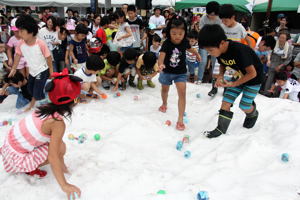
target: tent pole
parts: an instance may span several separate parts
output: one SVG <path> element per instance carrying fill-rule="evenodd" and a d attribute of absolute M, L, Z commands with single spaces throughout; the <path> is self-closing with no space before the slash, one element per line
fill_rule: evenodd
<path fill-rule="evenodd" d="M 273 0 L 268 0 L 268 5 L 266 13 L 266 22 L 269 26 L 269 21 L 271 13 L 272 6 Z"/>

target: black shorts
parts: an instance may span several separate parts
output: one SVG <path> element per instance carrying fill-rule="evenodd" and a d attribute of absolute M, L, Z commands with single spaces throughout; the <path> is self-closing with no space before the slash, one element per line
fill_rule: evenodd
<path fill-rule="evenodd" d="M 28 85 L 28 92 L 29 92 L 31 96 L 35 98 L 35 100 L 41 100 L 45 98 L 44 88 L 47 80 L 49 76 L 49 71 L 48 69 L 40 73 L 36 76 L 34 77 L 30 75 L 29 74 Z"/>

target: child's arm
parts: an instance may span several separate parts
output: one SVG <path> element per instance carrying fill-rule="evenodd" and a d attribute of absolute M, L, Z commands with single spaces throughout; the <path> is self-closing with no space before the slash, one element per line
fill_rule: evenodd
<path fill-rule="evenodd" d="M 12 51 L 12 47 L 8 46 L 7 47 L 7 51 L 8 61 L 8 65 L 11 66 L 13 65 L 13 58 Z"/>
<path fill-rule="evenodd" d="M 282 98 L 284 99 L 288 99 L 289 98 L 289 94 L 287 93 L 285 93 Z"/>
<path fill-rule="evenodd" d="M 245 68 L 246 72 L 246 74 L 241 78 L 236 81 L 232 82 L 230 82 L 224 81 L 226 82 L 221 85 L 223 87 L 235 87 L 241 85 L 246 82 L 256 77 L 257 75 L 257 73 L 255 67 L 252 65 L 249 66 Z"/>
<path fill-rule="evenodd" d="M 158 71 L 160 72 L 165 68 L 164 61 L 166 54 L 165 52 L 160 52 L 158 60 Z"/>
<path fill-rule="evenodd" d="M 252 46 L 252 42 L 249 37 L 248 35 L 243 39 L 245 39 L 249 47 L 253 49 Z"/>
<path fill-rule="evenodd" d="M 0 90 L 0 95 L 5 95 L 6 89 L 9 85 L 8 83 L 5 83 L 1 89 Z"/>
<path fill-rule="evenodd" d="M 75 56 L 73 50 L 74 50 L 74 46 L 75 45 L 71 44 L 70 44 L 69 48 L 70 46 L 69 53 L 70 55 L 74 64 L 78 64 L 78 61 Z"/>
<path fill-rule="evenodd" d="M 70 57 L 69 53 L 69 49 L 66 49 L 65 58 L 65 63 L 67 67 L 70 63 L 69 60 L 69 55 Z"/>
<path fill-rule="evenodd" d="M 52 57 L 50 56 L 46 58 L 47 64 L 49 68 L 49 76 L 50 74 L 49 79 L 50 77 L 51 76 L 53 72 L 53 68 Z"/>
<path fill-rule="evenodd" d="M 114 86 L 113 91 L 117 91 L 118 87 L 118 85 L 120 81 L 122 78 L 122 74 L 119 72 L 117 72 L 118 76 L 117 74 L 117 80 L 115 84 L 115 88 Z"/>
<path fill-rule="evenodd" d="M 198 62 L 201 62 L 201 57 L 197 49 L 193 48 L 187 49 L 188 52 L 195 54 Z"/>
<path fill-rule="evenodd" d="M 121 40 L 129 37 L 133 35 L 132 34 L 130 27 L 126 27 L 125 30 L 125 31 L 128 33 L 118 38 L 117 41 L 120 41 Z"/>
<path fill-rule="evenodd" d="M 18 54 L 16 54 L 14 58 L 14 63 L 8 76 L 9 77 L 13 77 L 15 75 L 17 67 L 20 61 L 21 56 Z"/>
<path fill-rule="evenodd" d="M 48 160 L 50 164 L 51 168 L 56 179 L 61 188 L 67 195 L 68 199 L 70 199 L 70 195 L 75 195 L 72 193 L 76 192 L 80 197 L 81 193 L 81 192 L 79 188 L 75 186 L 68 183 L 67 182 L 65 178 L 64 173 L 62 168 L 63 164 L 60 157 L 61 157 L 61 145 L 63 145 L 62 137 L 63 137 L 65 130 L 65 124 L 63 121 L 59 120 L 55 120 L 51 126 L 51 135 L 48 152 Z M 76 198 L 71 198 L 74 199 Z"/>
<path fill-rule="evenodd" d="M 96 82 L 92 82 L 91 84 L 91 88 L 98 94 L 101 96 L 103 94 L 105 94 L 97 87 Z"/>
<path fill-rule="evenodd" d="M 3 64 L 3 66 L 9 70 L 11 70 L 11 66 L 10 68 L 6 61 L 4 61 Z"/>

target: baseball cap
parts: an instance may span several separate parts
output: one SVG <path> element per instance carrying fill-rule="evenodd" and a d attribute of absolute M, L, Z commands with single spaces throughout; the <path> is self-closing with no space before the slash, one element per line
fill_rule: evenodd
<path fill-rule="evenodd" d="M 81 88 L 81 84 L 79 83 L 83 80 L 82 79 L 73 75 L 69 75 L 68 70 L 66 67 L 62 72 L 58 73 L 56 72 L 52 74 L 52 77 L 54 77 L 54 79 L 46 85 L 45 90 L 48 94 L 49 98 L 53 104 L 58 105 L 66 104 L 71 102 L 80 95 Z"/>

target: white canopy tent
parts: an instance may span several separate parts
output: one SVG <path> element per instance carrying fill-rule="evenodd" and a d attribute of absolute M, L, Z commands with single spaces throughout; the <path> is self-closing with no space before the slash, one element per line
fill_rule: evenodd
<path fill-rule="evenodd" d="M 15 6 L 25 7 L 27 6 L 48 7 L 52 7 L 50 6 L 57 7 L 90 7 L 90 0 L 0 0 L 0 5 Z M 159 5 L 164 6 L 174 6 L 175 4 L 175 0 L 152 0 L 152 5 L 155 6 Z M 114 7 L 119 6 L 125 3 L 130 4 L 135 4 L 135 0 L 121 0 L 123 1 L 117 0 L 111 0 L 111 5 Z M 99 7 L 100 6 L 104 6 L 105 2 L 105 0 L 98 0 Z"/>

